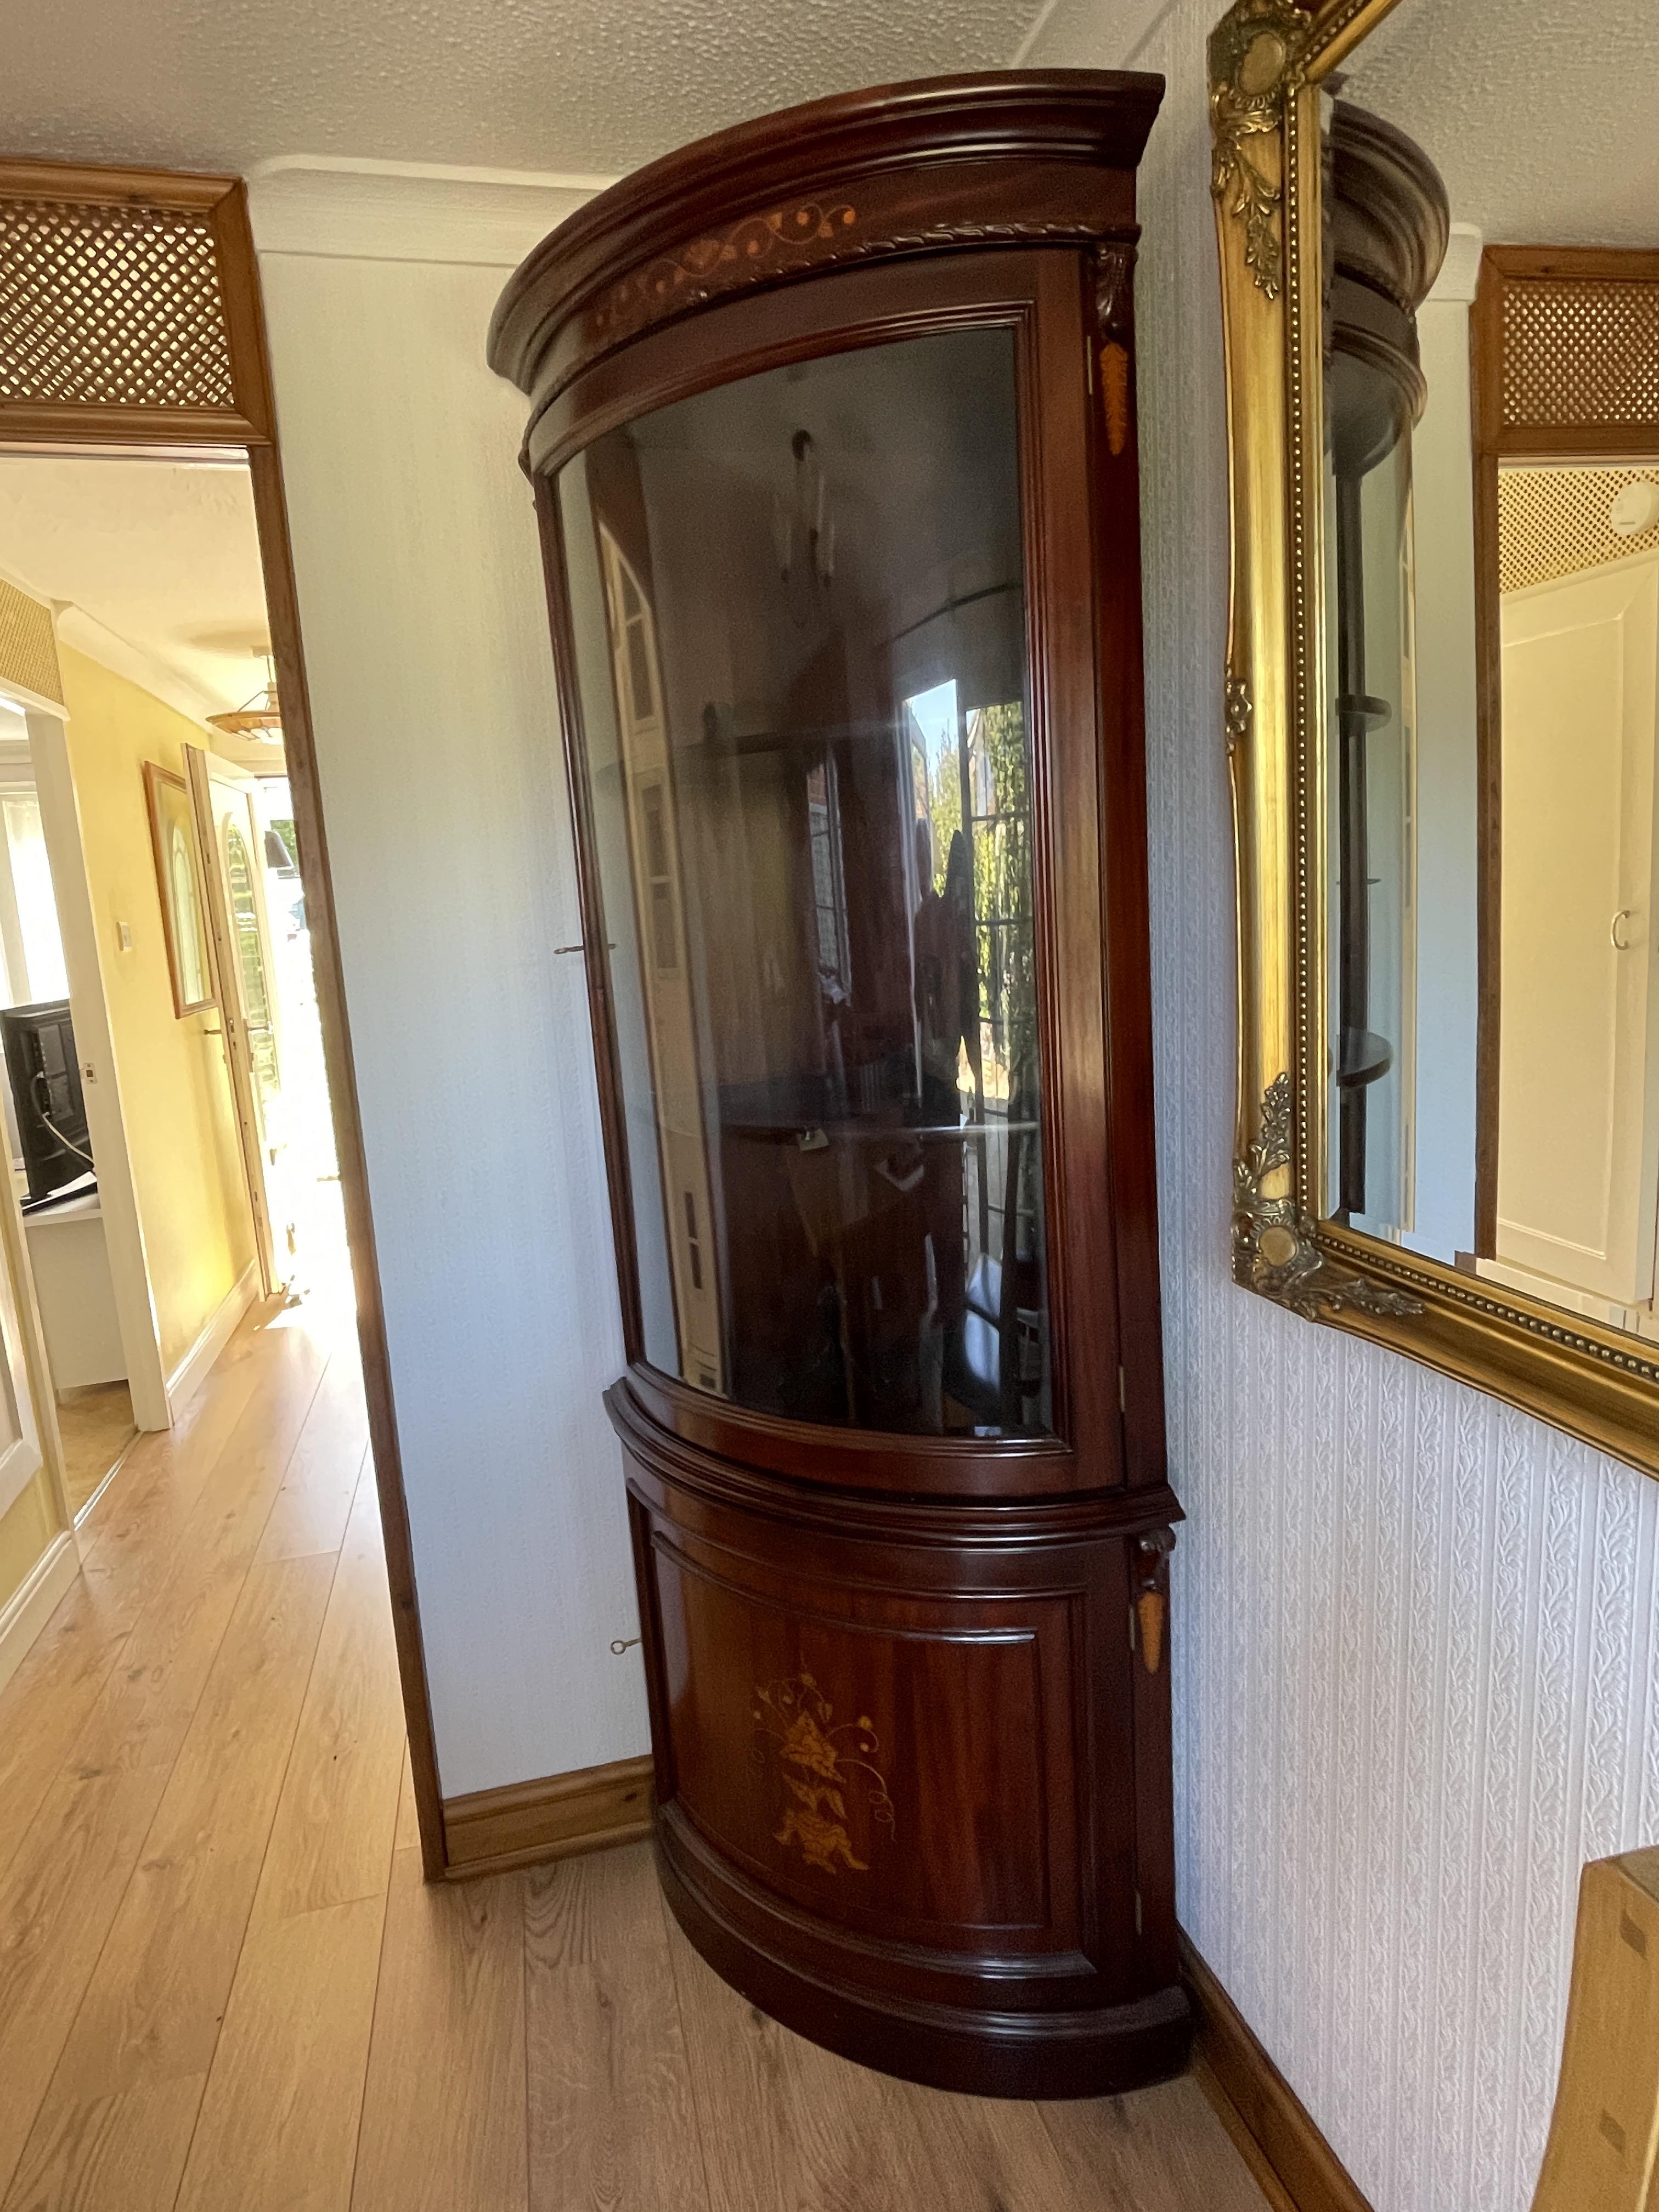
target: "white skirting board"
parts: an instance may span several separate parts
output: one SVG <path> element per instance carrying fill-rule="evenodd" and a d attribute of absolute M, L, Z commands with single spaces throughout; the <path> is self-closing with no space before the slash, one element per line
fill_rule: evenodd
<path fill-rule="evenodd" d="M 0 1611 L 0 1689 L 9 1681 L 60 1601 L 80 1573 L 79 1555 L 70 1533 L 64 1530 L 52 1539 L 22 1583 Z"/>
<path fill-rule="evenodd" d="M 258 1295 L 258 1263 L 252 1261 L 207 1323 L 196 1340 L 167 1379 L 167 1395 L 171 1418 L 176 1422 L 199 1389 L 242 1317 Z"/>

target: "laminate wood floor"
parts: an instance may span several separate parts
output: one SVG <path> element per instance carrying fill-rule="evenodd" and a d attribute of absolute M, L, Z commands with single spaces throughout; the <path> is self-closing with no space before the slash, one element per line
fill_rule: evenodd
<path fill-rule="evenodd" d="M 137 1432 L 128 1383 L 124 1381 L 76 1388 L 58 1393 L 58 1415 L 63 1452 L 65 1484 L 71 1510 L 77 1516 L 114 1467 Z"/>
<path fill-rule="evenodd" d="M 1266 2199 L 1190 2078 L 1126 2100 L 1035 2106 L 948 2097 L 885 2079 L 833 2057 L 766 2020 L 707 1969 L 666 1914 L 643 1845 L 442 1889 L 421 1882 L 379 1526 L 349 1297 L 325 1291 L 299 1307 L 251 1314 L 178 1430 L 141 1437 L 81 1530 L 85 1571 L 0 1698 L 0 2212 L 1262 2212 Z"/>

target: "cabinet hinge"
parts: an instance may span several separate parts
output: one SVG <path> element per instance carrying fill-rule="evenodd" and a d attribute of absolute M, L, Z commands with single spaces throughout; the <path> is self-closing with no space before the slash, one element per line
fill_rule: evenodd
<path fill-rule="evenodd" d="M 1127 1379 L 1125 1369 L 1121 1364 L 1118 1370 L 1119 1395 L 1121 1413 L 1127 1414 Z"/>

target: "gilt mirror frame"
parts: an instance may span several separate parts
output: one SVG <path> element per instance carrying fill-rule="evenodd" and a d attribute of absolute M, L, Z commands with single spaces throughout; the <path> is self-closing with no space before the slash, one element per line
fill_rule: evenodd
<path fill-rule="evenodd" d="M 1326 703 L 1323 383 L 1322 87 L 1366 34 L 1404 0 L 1238 0 L 1212 31 L 1209 45 L 1212 177 L 1220 261 L 1231 473 L 1231 585 L 1225 680 L 1225 725 L 1236 835 L 1239 1025 L 1232 1244 L 1235 1279 L 1306 1318 L 1351 1329 L 1487 1392 L 1659 1477 L 1659 1346 L 1327 1219 L 1326 803 L 1330 716 Z"/>

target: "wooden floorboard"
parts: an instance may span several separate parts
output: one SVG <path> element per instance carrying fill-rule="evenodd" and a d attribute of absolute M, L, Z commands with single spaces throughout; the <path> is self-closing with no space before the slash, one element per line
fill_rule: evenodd
<path fill-rule="evenodd" d="M 148 1590 L 120 1661 L 70 1755 L 79 1763 L 170 1763 L 176 1756 L 249 1572 L 287 1458 L 317 1386 L 317 1367 L 302 1358 L 289 1358 L 258 1383 L 210 1472 L 207 1487 L 185 1528 L 173 1531 L 165 1522 L 154 1540 Z M 122 1562 L 124 1580 L 144 1579 L 131 1557 Z"/>
<path fill-rule="evenodd" d="M 262 1561 L 317 1553 L 336 1553 L 341 1547 L 368 1447 L 368 1414 L 361 1375 L 355 1360 L 331 1360 L 310 1407 L 264 1531 L 258 1557 Z"/>
<path fill-rule="evenodd" d="M 1036 2106 L 951 2096 L 885 2078 L 817 2048 L 770 2021 L 719 1979 L 691 1948 L 665 1911 L 699 2115 L 709 2199 L 722 2212 L 1080 2212 L 1094 2206 L 1095 2196 L 1072 2185 Z"/>
<path fill-rule="evenodd" d="M 0 1895 L 0 2193 L 10 2181 L 167 1784 L 165 1769 L 119 1767 L 58 1777 L 9 1869 Z"/>
<path fill-rule="evenodd" d="M 526 1998 L 531 2209 L 537 2212 L 713 2212 L 704 2176 L 700 2134 L 659 1892 L 648 1854 L 636 1847 L 569 1858 L 526 1875 Z"/>
<path fill-rule="evenodd" d="M 33 2172 L 48 2140 L 95 2132 L 131 2098 L 142 2112 L 154 2112 L 155 2088 L 183 2079 L 203 2084 L 214 2055 L 326 1597 L 331 1561 L 304 1559 L 253 1571 L 188 1735 L 174 1765 L 37 2117 L 22 2165 Z M 195 2116 L 195 2100 L 165 2106 L 180 2139 L 172 2146 L 155 2141 L 159 2114 L 144 2124 L 149 2154 L 143 2175 L 121 2171 L 107 2193 L 71 2166 L 76 2212 L 166 2212 L 175 2194 Z"/>
<path fill-rule="evenodd" d="M 264 1309 L 251 1310 L 181 1421 L 171 1431 L 141 1434 L 122 1466 L 118 1480 L 110 1486 L 77 1532 L 84 1572 L 108 1593 L 131 1591 L 140 1599 L 152 1583 L 158 1547 L 185 1533 L 224 1448 L 235 1431 L 253 1392 L 280 1364 L 305 1358 L 305 1348 L 261 1332 Z"/>
<path fill-rule="evenodd" d="M 1040 2110 L 1064 2162 L 1073 2191 L 1093 2188 L 1098 2212 L 1261 2212 L 1267 2201 L 1194 2078 L 1189 2075 L 1127 2098 L 1048 2104 Z"/>
<path fill-rule="evenodd" d="M 512 1874 L 460 1885 L 423 1885 L 418 1853 L 397 1853 L 389 1896 L 351 2212 L 527 2212 L 524 1924 L 525 1876 Z"/>
<path fill-rule="evenodd" d="M 241 1955 L 178 2200 L 180 2212 L 348 2212 L 376 1992 L 386 1900 L 384 1888 L 370 1895 L 252 1929 Z"/>
<path fill-rule="evenodd" d="M 156 1578 L 156 1562 L 167 1541 L 185 1541 L 191 1512 L 261 1373 L 264 1348 L 250 1316 L 213 1371 L 213 1389 L 193 1401 L 190 1425 L 140 1438 L 113 1484 L 77 1533 L 84 1571 L 0 1696 L 0 1874 L 3 1871 L 106 1686 Z"/>
<path fill-rule="evenodd" d="M 204 2086 L 201 2075 L 185 2075 L 149 2084 L 87 2106 L 64 2106 L 34 2130 L 6 2205 L 6 2212 L 93 2212 L 93 2208 L 141 2208 L 173 2203 Z"/>
<path fill-rule="evenodd" d="M 216 2036 L 227 1972 L 234 1968 L 333 1572 L 331 1559 L 249 1574 L 271 1503 L 335 1343 L 299 1328 L 269 1326 L 281 1310 L 270 1306 L 246 1318 L 182 1422 L 171 1432 L 141 1438 L 79 1533 L 84 1569 L 0 1702 L 1 1772 L 23 1787 L 6 1792 L 0 1825 L 0 2188 L 7 2211 L 173 2203 Z M 276 1769 L 240 1793 L 231 1786 L 264 1759 Z M 252 1724 L 260 1741 L 239 1759 L 240 1739 Z"/>
<path fill-rule="evenodd" d="M 307 1559 L 274 1564 L 252 1572 L 136 1866 L 52 2086 L 52 2102 L 88 2102 L 149 2079 L 206 2072 L 245 1931 L 327 1599 L 332 1562 Z"/>
<path fill-rule="evenodd" d="M 374 1474 L 360 1461 L 362 1472 L 334 1577 L 316 1656 L 267 1850 L 255 1911 L 256 1920 L 280 1918 L 386 1893 L 397 1820 L 406 1741 Z"/>
<path fill-rule="evenodd" d="M 412 1770 L 408 1747 L 405 1742 L 402 1766 L 402 1774 L 394 1846 L 398 1850 L 420 1848 L 418 1812 L 414 1792 Z"/>
<path fill-rule="evenodd" d="M 140 1437 L 79 1532 L 85 1571 L 0 1698 L 0 2212 L 1265 2212 L 1266 2201 L 1192 2080 L 1125 2100 L 1044 2106 L 946 2096 L 866 2072 L 769 2022 L 706 1967 L 667 1913 L 644 1844 L 452 1886 L 423 1885 L 349 1298 L 325 1292 L 292 1310 L 267 1304 L 248 1316 L 174 1431 Z"/>
<path fill-rule="evenodd" d="M 0 1696 L 0 1880 L 9 1864 L 117 1664 L 130 1632 L 131 1621 L 112 1614 L 84 1576 L 66 1595 Z"/>

